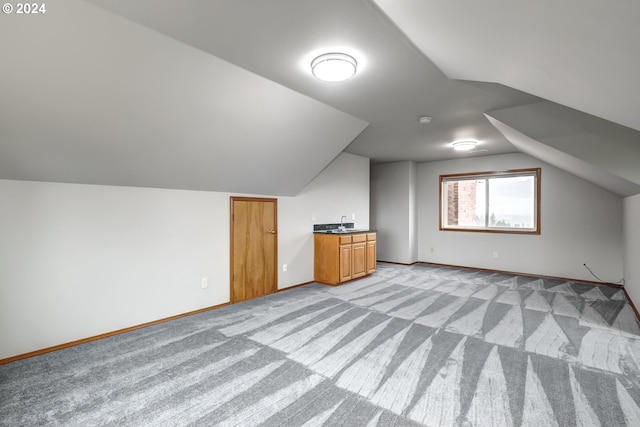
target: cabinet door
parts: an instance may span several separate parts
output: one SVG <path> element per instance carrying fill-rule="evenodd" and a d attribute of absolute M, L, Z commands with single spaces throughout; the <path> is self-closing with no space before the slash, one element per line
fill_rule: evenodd
<path fill-rule="evenodd" d="M 352 279 L 352 244 L 347 245 L 341 245 L 339 250 L 340 256 L 340 279 L 339 277 L 341 283 Z"/>
<path fill-rule="evenodd" d="M 352 274 L 352 278 L 356 278 L 361 277 L 367 274 L 366 251 L 367 246 L 365 242 L 360 243 L 354 243 L 352 246 L 352 257 L 353 263 Z"/>
<path fill-rule="evenodd" d="M 370 274 L 376 271 L 377 250 L 376 245 L 376 240 L 372 241 L 367 241 L 367 252 L 366 256 L 367 264 L 367 274 Z"/>

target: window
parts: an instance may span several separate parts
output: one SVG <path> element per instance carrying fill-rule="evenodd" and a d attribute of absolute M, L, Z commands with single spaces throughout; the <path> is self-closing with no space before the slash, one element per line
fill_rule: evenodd
<path fill-rule="evenodd" d="M 440 176 L 440 230 L 540 234 L 540 168 L 494 172 L 486 172 Z"/>

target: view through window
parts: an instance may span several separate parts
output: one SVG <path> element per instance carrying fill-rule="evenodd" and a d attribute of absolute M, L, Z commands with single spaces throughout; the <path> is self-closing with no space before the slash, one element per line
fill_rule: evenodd
<path fill-rule="evenodd" d="M 479 231 L 540 234 L 539 200 L 540 192 L 540 169 L 523 169 L 510 171 L 461 174 L 440 176 L 441 192 L 441 215 L 440 228 L 444 230 L 469 231 Z"/>

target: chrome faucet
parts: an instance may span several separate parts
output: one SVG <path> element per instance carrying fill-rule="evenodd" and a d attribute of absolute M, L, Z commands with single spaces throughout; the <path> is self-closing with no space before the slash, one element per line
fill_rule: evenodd
<path fill-rule="evenodd" d="M 346 230 L 346 227 L 344 225 L 345 220 L 346 222 L 347 217 L 344 215 L 342 215 L 340 221 L 340 225 L 339 230 L 342 231 Z"/>

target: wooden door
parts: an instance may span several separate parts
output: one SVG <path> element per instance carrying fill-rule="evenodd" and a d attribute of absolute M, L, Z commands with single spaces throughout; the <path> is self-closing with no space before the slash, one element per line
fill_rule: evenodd
<path fill-rule="evenodd" d="M 368 241 L 367 244 L 367 274 L 373 274 L 376 270 L 376 264 L 377 260 L 376 259 L 377 255 L 376 244 L 376 240 L 372 241 Z"/>
<path fill-rule="evenodd" d="M 352 275 L 352 270 L 351 272 L 352 262 L 352 246 L 353 245 L 349 244 L 339 246 L 340 273 L 339 282 L 344 282 L 352 279 Z"/>
<path fill-rule="evenodd" d="M 367 244 L 365 241 L 360 243 L 354 243 L 352 246 L 352 278 L 358 278 L 367 275 L 367 265 L 366 261 L 367 249 Z"/>
<path fill-rule="evenodd" d="M 376 240 L 377 236 L 376 233 L 367 233 L 367 253 L 366 257 L 367 261 L 367 274 L 371 274 L 376 271 L 377 255 L 377 247 Z"/>
<path fill-rule="evenodd" d="M 231 302 L 235 303 L 277 292 L 277 199 L 235 197 L 231 197 Z"/>

